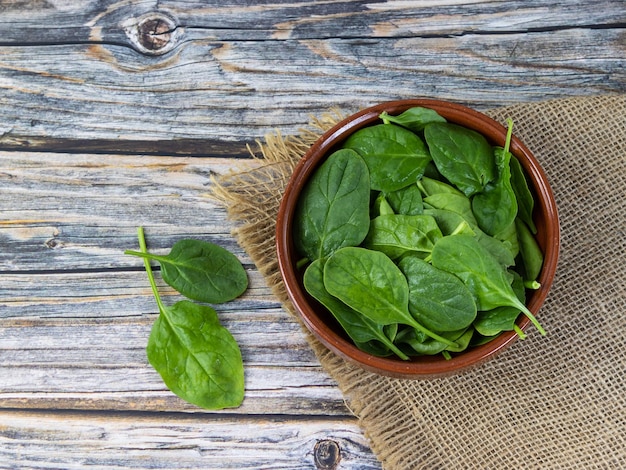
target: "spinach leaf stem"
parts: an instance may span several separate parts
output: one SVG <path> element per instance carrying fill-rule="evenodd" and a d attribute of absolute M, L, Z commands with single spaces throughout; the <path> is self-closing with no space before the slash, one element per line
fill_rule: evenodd
<path fill-rule="evenodd" d="M 144 262 L 145 268 L 149 281 L 152 290 L 159 309 L 159 313 L 164 313 L 166 309 L 161 300 L 156 284 L 153 273 L 148 256 L 142 256 L 147 254 L 147 249 L 143 227 L 139 226 L 137 230 L 140 249 L 140 252 L 135 252 L 138 256 L 142 257 Z M 126 254 L 135 254 L 131 252 Z"/>

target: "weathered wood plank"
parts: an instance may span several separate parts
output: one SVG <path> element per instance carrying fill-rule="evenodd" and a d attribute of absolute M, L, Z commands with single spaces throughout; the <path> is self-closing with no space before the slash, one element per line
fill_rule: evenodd
<path fill-rule="evenodd" d="M 230 235 L 233 227 L 226 219 L 225 210 L 210 197 L 210 174 L 253 167 L 254 162 L 223 159 L 102 155 L 0 152 L 0 243 L 6 248 L 0 251 L 0 271 L 28 271 L 142 267 L 140 261 L 123 255 L 123 250 L 137 248 L 136 227 L 143 224 L 150 249 L 161 252 L 170 248 L 177 239 L 192 237 L 218 243 L 236 254 L 248 266 L 252 263 Z"/>
<path fill-rule="evenodd" d="M 318 419 L 296 420 L 269 418 L 262 419 L 170 414 L 151 415 L 125 414 L 110 415 L 69 413 L 44 414 L 29 412 L 0 411 L 0 468 L 90 468 L 101 469 L 122 468 L 255 469 L 261 468 L 284 469 L 316 469 L 325 468 L 370 470 L 381 469 L 380 464 L 372 454 L 354 420 L 332 420 Z"/>
<path fill-rule="evenodd" d="M 171 1 L 131 3 L 109 0 L 64 3 L 46 2 L 31 4 L 26 8 L 24 2 L 4 2 L 0 22 L 1 44 L 41 44 L 96 41 L 132 45 L 131 29 L 149 15 L 163 14 L 174 20 L 178 40 L 201 37 L 235 41 L 239 40 L 351 38 L 436 35 L 445 36 L 464 34 L 471 32 L 520 32 L 564 28 L 581 28 L 618 25 L 626 20 L 623 5 L 619 0 L 578 0 L 575 5 L 565 1 L 551 2 L 548 6 L 543 0 L 505 1 L 474 0 L 470 1 L 446 0 L 413 2 L 397 1 L 330 0 L 326 1 L 303 0 L 299 1 L 281 0 L 271 2 L 229 1 L 228 5 L 216 0 L 200 2 Z"/>
<path fill-rule="evenodd" d="M 0 85 L 4 91 L 0 111 L 0 146 L 7 149 L 34 148 L 138 152 L 219 155 L 245 155 L 244 144 L 278 126 L 286 133 L 296 133 L 312 113 L 317 115 L 332 105 L 350 111 L 385 100 L 417 96 L 428 96 L 457 101 L 480 108 L 553 97 L 622 92 L 626 91 L 624 29 L 626 14 L 620 1 L 587 1 L 575 5 L 531 2 L 322 2 L 256 4 L 245 2 L 230 6 L 160 3 L 162 11 L 175 18 L 179 26 L 171 31 L 177 43 L 165 55 L 149 55 L 132 49 L 127 29 L 156 7 L 150 2 L 138 4 L 92 2 L 68 9 L 79 14 L 73 19 L 66 10 L 56 12 L 57 23 L 47 19 L 53 8 L 43 8 L 26 17 L 23 9 L 8 9 L 0 20 Z"/>
<path fill-rule="evenodd" d="M 156 308 L 143 271 L 119 272 L 109 270 L 100 272 L 23 274 L 3 275 L 3 284 L 0 290 L 0 364 L 0 408 L 37 408 L 127 410 L 199 410 L 174 397 L 165 387 L 156 372 L 147 363 L 145 349 L 152 324 L 156 318 Z M 231 331 L 241 348 L 246 372 L 246 399 L 243 406 L 233 412 L 243 414 L 316 414 L 349 415 L 334 381 L 321 368 L 306 340 L 300 325 L 278 306 L 257 271 L 250 271 L 251 287 L 240 299 L 215 307 L 222 323 Z M 171 303 L 180 298 L 172 289 L 159 282 L 164 302 Z"/>

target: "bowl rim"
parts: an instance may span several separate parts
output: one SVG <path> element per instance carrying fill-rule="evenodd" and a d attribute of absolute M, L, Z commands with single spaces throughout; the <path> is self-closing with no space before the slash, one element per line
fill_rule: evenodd
<path fill-rule="evenodd" d="M 486 344 L 473 347 L 446 360 L 438 356 L 421 356 L 405 361 L 398 358 L 373 356 L 360 350 L 350 341 L 333 332 L 319 316 L 308 302 L 306 293 L 299 279 L 295 264 L 295 249 L 291 235 L 293 227 L 292 220 L 300 193 L 317 165 L 326 159 L 333 148 L 358 129 L 377 123 L 381 111 L 397 114 L 411 107 L 420 106 L 435 110 L 449 121 L 479 131 L 494 145 L 504 146 L 507 130 L 502 124 L 480 112 L 460 104 L 436 99 L 417 98 L 383 102 L 364 109 L 343 119 L 321 135 L 305 154 L 296 166 L 287 184 L 279 207 L 276 226 L 276 247 L 279 270 L 289 298 L 293 304 L 296 312 L 305 325 L 322 344 L 339 356 L 371 372 L 398 378 L 431 378 L 450 375 L 485 362 L 509 347 L 519 337 L 514 331 L 506 332 Z M 560 251 L 560 229 L 556 202 L 545 172 L 533 154 L 513 132 L 510 150 L 519 160 L 530 180 L 531 189 L 535 195 L 535 215 L 539 205 L 545 216 L 545 225 L 538 228 L 538 241 L 544 252 L 544 263 L 538 280 L 541 285 L 539 289 L 532 292 L 526 304 L 530 311 L 535 315 L 545 300 L 552 285 Z M 524 331 L 531 321 L 524 315 L 520 315 L 516 323 Z"/>

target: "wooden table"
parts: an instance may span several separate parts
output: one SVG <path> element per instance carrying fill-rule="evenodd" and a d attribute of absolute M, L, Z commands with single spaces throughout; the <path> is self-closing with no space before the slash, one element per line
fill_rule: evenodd
<path fill-rule="evenodd" d="M 46 1 L 0 1 L 0 468 L 381 468 L 333 380 L 319 366 L 298 324 L 283 310 L 248 257 L 236 244 L 224 209 L 209 198 L 211 174 L 251 165 L 247 146 L 277 128 L 284 135 L 296 134 L 311 118 L 335 106 L 347 113 L 386 100 L 423 96 L 447 99 L 481 109 L 552 98 L 626 92 L 626 6 L 623 0 L 527 1 L 283 1 Z M 141 262 L 122 253 L 137 247 L 136 228 L 144 225 L 150 250 L 165 253 L 178 238 L 193 237 L 217 243 L 235 252 L 249 272 L 250 288 L 241 299 L 217 307 L 222 323 L 234 334 L 243 352 L 246 374 L 246 399 L 240 408 L 212 413 L 187 404 L 169 392 L 146 360 L 145 345 L 157 311 Z M 179 298 L 161 282 L 165 302 Z"/>

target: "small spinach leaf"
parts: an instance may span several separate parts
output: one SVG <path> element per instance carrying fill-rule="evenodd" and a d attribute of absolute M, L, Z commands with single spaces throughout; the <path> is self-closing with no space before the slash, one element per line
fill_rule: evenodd
<path fill-rule="evenodd" d="M 496 149 L 494 153 L 498 171 L 498 175 L 495 181 L 488 183 L 482 191 L 474 195 L 472 199 L 472 210 L 481 229 L 489 235 L 494 236 L 503 231 L 512 225 L 517 215 L 518 207 L 516 197 L 510 182 L 511 176 L 509 163 L 512 154 L 501 149 Z"/>
<path fill-rule="evenodd" d="M 423 141 L 414 133 L 399 126 L 391 124 L 380 124 L 374 126 L 363 128 L 357 131 L 346 140 L 343 147 L 357 151 L 363 158 L 370 172 L 371 188 L 378 191 L 391 192 L 414 183 L 423 175 L 426 166 L 431 158 Z"/>
<path fill-rule="evenodd" d="M 477 310 L 472 294 L 459 278 L 447 272 L 437 268 L 415 256 L 404 256 L 398 266 L 407 279 L 409 290 L 409 310 L 415 319 L 424 326 L 436 332 L 443 332 L 464 329 L 471 325 L 476 316 Z"/>
<path fill-rule="evenodd" d="M 510 159 L 511 175 L 511 184 L 516 196 L 518 204 L 518 217 L 526 223 L 533 234 L 537 233 L 536 227 L 533 220 L 532 216 L 534 208 L 534 199 L 527 182 L 525 173 L 518 159 L 514 156 Z"/>
<path fill-rule="evenodd" d="M 517 229 L 521 257 L 524 268 L 524 281 L 534 281 L 540 276 L 544 258 L 543 253 L 531 231 L 523 221 L 518 217 L 515 222 Z"/>
<path fill-rule="evenodd" d="M 355 246 L 361 243 L 369 229 L 369 204 L 370 190 L 368 169 L 361 157 L 354 150 L 344 149 L 333 153 L 312 176 L 299 198 L 294 218 L 294 242 L 298 251 L 312 261 L 329 255 L 334 251 L 345 246 Z"/>
<path fill-rule="evenodd" d="M 474 327 L 479 334 L 489 337 L 494 336 L 504 331 L 516 330 L 516 321 L 521 312 L 518 308 L 509 306 L 501 306 L 490 310 L 478 312 L 477 317 L 473 324 Z M 518 274 L 514 273 L 514 278 L 511 285 L 517 297 L 521 302 L 525 302 L 525 290 L 522 278 Z M 521 337 L 525 337 L 522 332 Z"/>
<path fill-rule="evenodd" d="M 383 252 L 392 259 L 397 258 L 408 252 L 415 252 L 430 253 L 436 241 L 443 236 L 434 218 L 428 215 L 416 215 L 412 216 L 392 214 L 379 216 L 372 220 L 368 234 L 362 243 L 363 247 Z"/>
<path fill-rule="evenodd" d="M 434 122 L 446 122 L 446 119 L 430 108 L 418 107 L 413 107 L 396 116 L 390 115 L 386 112 L 381 113 L 380 118 L 386 124 L 391 122 L 407 128 L 414 132 L 421 132 L 427 124 Z"/>
<path fill-rule="evenodd" d="M 486 184 L 495 178 L 496 172 L 492 148 L 485 138 L 480 133 L 458 125 L 449 123 L 431 123 L 426 126 L 424 130 L 425 139 L 433 159 L 439 171 L 446 179 L 452 183 L 468 197 L 482 190 Z"/>
<path fill-rule="evenodd" d="M 509 125 L 504 148 L 494 147 L 494 154 L 497 172 L 497 176 L 494 181 L 487 183 L 484 189 L 472 198 L 472 209 L 480 227 L 483 231 L 492 236 L 503 231 L 512 225 L 518 212 L 518 207 L 516 195 L 511 184 L 511 170 L 510 161 L 513 156 L 509 151 L 513 122 L 509 119 Z"/>
<path fill-rule="evenodd" d="M 244 397 L 244 369 L 240 350 L 235 340 L 227 329 L 221 326 L 214 309 L 208 306 L 196 304 L 187 300 L 176 302 L 172 307 L 159 306 L 160 313 L 152 328 L 146 351 L 149 362 L 161 376 L 166 386 L 174 393 L 188 402 L 207 409 L 220 409 L 240 406 Z"/>
<path fill-rule="evenodd" d="M 124 252 L 128 254 L 156 261 L 161 265 L 161 272 L 163 280 L 180 293 L 191 299 L 203 302 L 214 303 L 224 303 L 240 296 L 248 288 L 248 277 L 241 263 L 234 254 L 216 244 L 193 239 L 183 239 L 174 244 L 169 254 L 164 256 L 130 250 Z"/>
<path fill-rule="evenodd" d="M 388 193 L 386 198 L 394 213 L 402 215 L 420 215 L 423 211 L 423 203 L 421 193 L 416 184 L 412 184 L 404 188 Z"/>

